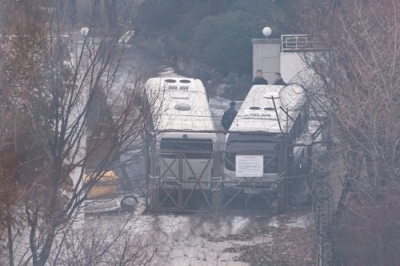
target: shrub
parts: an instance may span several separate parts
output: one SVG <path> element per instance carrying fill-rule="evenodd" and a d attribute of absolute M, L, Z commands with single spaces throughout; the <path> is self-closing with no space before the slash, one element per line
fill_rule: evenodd
<path fill-rule="evenodd" d="M 263 26 L 268 26 L 272 28 L 274 36 L 279 36 L 280 32 L 279 31 L 283 23 L 285 22 L 286 18 L 285 12 L 281 8 L 271 1 L 259 0 L 240 0 L 231 7 L 230 10 L 232 12 L 245 12 L 265 19 L 268 23 Z"/>
<path fill-rule="evenodd" d="M 153 0 L 145 0 L 140 6 L 138 11 L 138 15 L 139 23 L 143 26 L 144 30 L 155 30 L 164 29 L 175 25 L 179 23 L 184 12 L 183 6 L 179 4 L 179 2 L 175 0 L 165 0 L 161 1 Z"/>
<path fill-rule="evenodd" d="M 198 50 L 201 61 L 208 65 L 219 69 L 224 72 L 250 73 L 252 68 L 252 47 L 251 38 L 262 37 L 261 32 L 267 21 L 260 17 L 244 12 L 232 12 L 216 17 L 208 17 L 203 19 L 196 31 L 194 38 L 195 45 Z"/>

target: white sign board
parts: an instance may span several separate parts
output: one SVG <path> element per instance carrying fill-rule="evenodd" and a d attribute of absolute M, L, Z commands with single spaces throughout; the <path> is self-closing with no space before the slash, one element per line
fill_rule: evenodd
<path fill-rule="evenodd" d="M 264 163 L 263 156 L 261 155 L 236 155 L 236 164 L 235 162 L 236 170 L 236 176 L 239 177 L 262 177 L 263 175 L 263 169 Z"/>

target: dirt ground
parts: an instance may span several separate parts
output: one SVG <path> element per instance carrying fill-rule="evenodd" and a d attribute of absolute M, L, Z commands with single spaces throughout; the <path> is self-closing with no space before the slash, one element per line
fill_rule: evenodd
<path fill-rule="evenodd" d="M 150 265 L 193 266 L 307 266 L 315 265 L 316 238 L 312 216 L 310 211 L 303 211 L 273 217 L 195 214 L 191 215 L 142 215 L 128 218 L 129 231 L 134 234 L 134 238 L 145 244 L 146 250 L 141 252 L 154 252 L 155 255 Z M 115 229 L 118 224 L 125 224 L 126 215 L 116 215 L 87 218 L 87 225 L 104 228 L 108 226 Z"/>
<path fill-rule="evenodd" d="M 274 217 L 268 225 L 264 228 L 260 228 L 241 233 L 218 238 L 214 238 L 210 236 L 204 236 L 208 241 L 215 242 L 236 242 L 234 241 L 248 242 L 245 244 L 233 244 L 232 247 L 226 248 L 221 252 L 226 253 L 230 253 L 236 255 L 232 258 L 238 262 L 244 262 L 252 266 L 266 265 L 283 266 L 310 266 L 315 265 L 315 242 L 316 236 L 310 219 L 309 221 L 307 214 L 294 218 L 284 215 Z M 261 243 L 257 241 L 257 237 L 268 235 Z"/>

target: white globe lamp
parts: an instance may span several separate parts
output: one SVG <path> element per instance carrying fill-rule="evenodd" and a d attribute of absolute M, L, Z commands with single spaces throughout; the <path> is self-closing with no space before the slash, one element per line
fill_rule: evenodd
<path fill-rule="evenodd" d="M 265 27 L 262 31 L 262 32 L 265 37 L 269 37 L 272 33 L 272 29 L 269 27 Z"/>
<path fill-rule="evenodd" d="M 84 27 L 82 28 L 81 28 L 80 32 L 84 38 L 85 37 L 88 35 L 89 29 L 90 28 Z"/>

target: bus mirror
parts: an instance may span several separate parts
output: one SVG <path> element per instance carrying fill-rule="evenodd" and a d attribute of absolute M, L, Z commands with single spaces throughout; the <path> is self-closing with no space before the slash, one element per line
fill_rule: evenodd
<path fill-rule="evenodd" d="M 300 140 L 303 144 L 308 146 L 312 144 L 313 143 L 313 139 L 311 135 L 309 134 L 305 134 L 301 136 L 300 139 Z"/>

